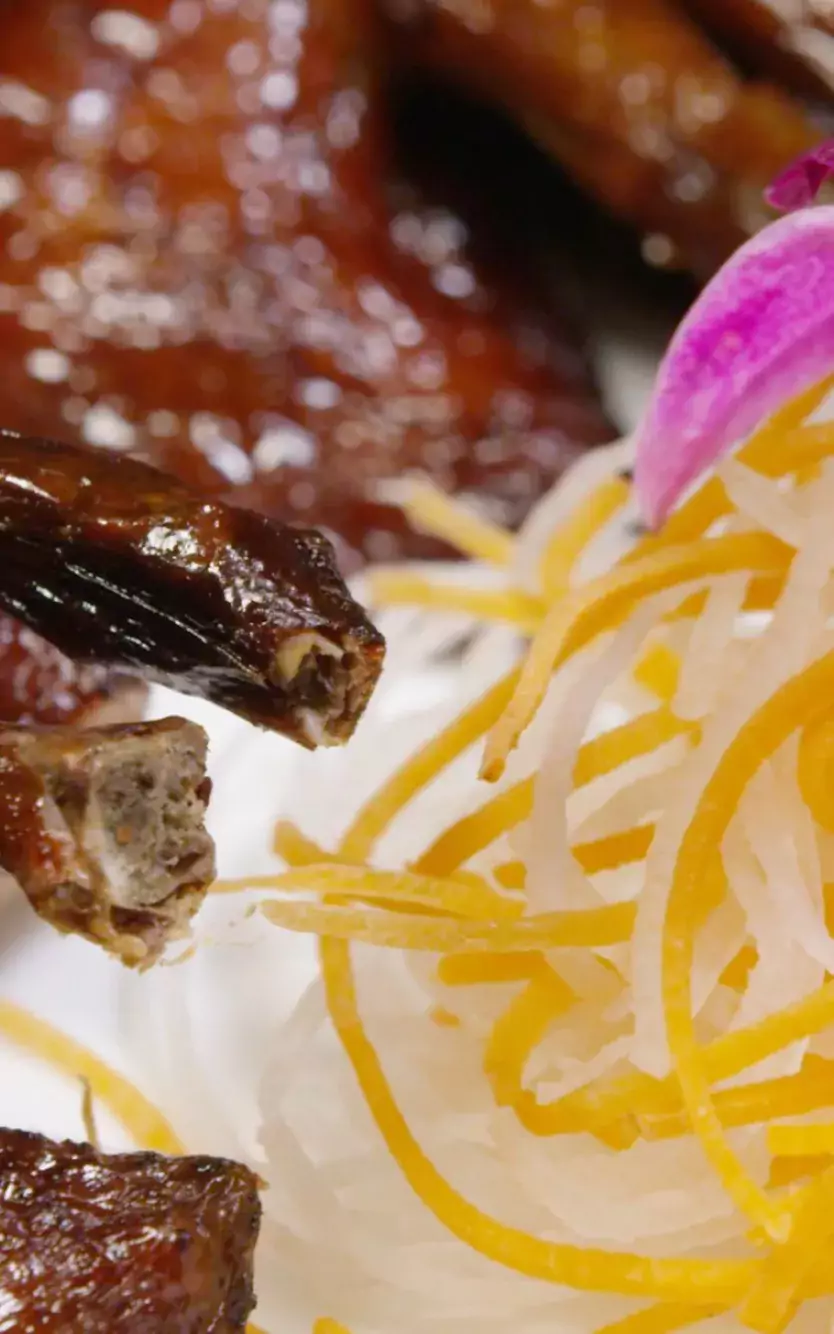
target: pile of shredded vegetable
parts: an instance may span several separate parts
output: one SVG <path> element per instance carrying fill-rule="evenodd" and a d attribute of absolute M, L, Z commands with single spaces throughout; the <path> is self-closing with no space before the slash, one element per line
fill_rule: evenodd
<path fill-rule="evenodd" d="M 629 500 L 629 477 L 611 471 L 589 488 L 570 478 L 549 506 L 550 530 L 540 514 L 516 542 L 423 488 L 410 501 L 413 516 L 504 573 L 494 586 L 434 585 L 394 571 L 377 576 L 379 602 L 416 602 L 530 635 L 517 667 L 426 743 L 360 811 L 336 848 L 322 848 L 293 825 L 279 825 L 277 844 L 290 870 L 263 884 L 262 912 L 278 926 L 320 935 L 321 977 L 288 1021 L 263 1092 L 264 1140 L 272 1165 L 270 1214 L 292 1263 L 354 1334 L 653 1334 L 687 1328 L 828 1334 L 834 1314 L 834 425 L 818 422 L 830 381 L 785 407 L 674 511 L 660 533 L 639 538 L 605 570 L 587 557 L 621 521 Z M 431 788 L 441 785 L 440 819 L 406 866 L 381 855 Z"/>

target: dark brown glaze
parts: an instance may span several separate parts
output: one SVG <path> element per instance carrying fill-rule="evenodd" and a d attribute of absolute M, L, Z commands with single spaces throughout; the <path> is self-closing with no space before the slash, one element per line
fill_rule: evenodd
<path fill-rule="evenodd" d="M 734 55 L 749 69 L 779 80 L 801 95 L 816 100 L 830 103 L 834 90 L 834 11 L 826 0 L 778 0 L 696 0 L 684 0 L 685 7 L 692 16 L 703 23 L 716 38 L 728 44 Z"/>
<path fill-rule="evenodd" d="M 207 737 L 201 728 L 180 718 L 102 729 L 0 730 L 0 866 L 17 881 L 37 913 L 58 930 L 84 936 L 132 966 L 147 967 L 157 960 L 170 940 L 184 936 L 215 874 L 214 847 L 203 823 L 211 785 L 206 776 Z"/>
<path fill-rule="evenodd" d="M 189 1157 L 170 1159 L 151 1153 L 103 1155 L 89 1145 L 47 1140 L 44 1136 L 0 1129 L 0 1334 L 215 1334 L 240 1334 L 254 1305 L 252 1282 L 253 1255 L 260 1217 L 256 1178 L 246 1167 L 219 1159 Z"/>
<path fill-rule="evenodd" d="M 297 530 L 218 501 L 200 500 L 178 482 L 137 461 L 0 432 L 0 605 L 75 660 L 136 672 L 186 693 L 198 694 L 262 726 L 280 731 L 307 746 L 344 741 L 352 732 L 382 667 L 383 642 L 336 573 L 329 544 L 316 533 Z"/>
<path fill-rule="evenodd" d="M 684 262 L 698 274 L 708 273 L 768 217 L 761 198 L 762 188 L 790 159 L 821 137 L 799 106 L 772 88 L 744 83 L 676 4 L 661 0 L 566 0 L 544 5 L 535 0 L 418 0 L 403 6 L 396 0 L 382 0 L 400 37 L 402 59 L 422 62 L 470 85 L 488 98 L 498 99 L 604 204 L 641 228 L 647 258 L 658 263 Z"/>
<path fill-rule="evenodd" d="M 142 689 L 138 684 L 97 665 L 75 663 L 42 638 L 10 616 L 0 614 L 0 724 L 78 725 L 90 722 L 116 721 L 132 712 L 137 717 L 142 705 Z"/>
<path fill-rule="evenodd" d="M 448 489 L 476 493 L 498 518 L 513 524 L 581 449 L 612 437 L 584 363 L 565 330 L 525 321 L 513 300 L 500 298 L 468 261 L 465 228 L 447 209 L 414 206 L 391 211 L 384 100 L 374 80 L 384 61 L 369 0 L 247 0 L 215 7 L 202 0 L 132 0 L 129 8 L 35 0 L 13 6 L 4 19 L 0 132 L 6 209 L 0 215 L 0 418 L 12 428 L 139 454 L 214 495 L 242 487 L 246 502 L 281 518 L 326 525 L 340 539 L 344 565 L 420 551 L 378 485 L 411 469 L 423 470 Z"/>

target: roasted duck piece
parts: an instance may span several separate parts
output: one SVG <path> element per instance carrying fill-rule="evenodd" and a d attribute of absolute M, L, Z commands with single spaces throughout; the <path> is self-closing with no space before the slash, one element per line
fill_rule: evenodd
<path fill-rule="evenodd" d="M 531 0 L 418 0 L 403 6 L 396 0 L 380 0 L 399 39 L 402 60 L 418 61 L 466 83 L 489 99 L 499 99 L 602 203 L 637 225 L 646 236 L 645 253 L 655 262 L 685 264 L 701 275 L 709 272 L 766 219 L 761 189 L 791 158 L 821 137 L 800 106 L 772 88 L 744 83 L 673 0 L 563 0 L 553 5 Z"/>
<path fill-rule="evenodd" d="M 684 0 L 688 13 L 704 23 L 710 33 L 727 43 L 734 55 L 749 68 L 780 80 L 803 96 L 829 102 L 834 92 L 834 10 L 828 0 L 788 0 L 787 4 L 764 0 Z"/>
<path fill-rule="evenodd" d="M 384 643 L 335 572 L 328 543 L 316 533 L 288 528 L 257 514 L 197 498 L 182 485 L 138 461 L 0 433 L 0 606 L 76 660 L 132 671 L 187 693 L 198 694 L 262 726 L 277 729 L 308 747 L 344 741 L 352 732 L 381 669 Z"/>
<path fill-rule="evenodd" d="M 77 664 L 12 617 L 0 614 L 0 724 L 84 725 L 89 724 L 102 725 L 139 717 L 143 706 L 145 691 L 140 683 L 100 666 Z"/>
<path fill-rule="evenodd" d="M 101 945 L 129 965 L 152 965 L 170 939 L 182 936 L 214 876 L 214 850 L 203 823 L 210 787 L 205 770 L 207 739 L 201 728 L 179 719 L 103 729 L 0 730 L 0 866 L 16 880 L 39 915 L 60 930 L 80 934 Z"/>
<path fill-rule="evenodd" d="M 40 1135 L 0 1129 L 0 1334 L 31 1330 L 49 1334 L 240 1334 L 253 1307 L 252 1268 L 260 1214 L 256 1179 L 247 1168 L 217 1158 L 167 1158 L 151 1153 L 103 1155 L 89 1145 L 51 1141 Z"/>
<path fill-rule="evenodd" d="M 499 519 L 514 524 L 580 449 L 612 437 L 582 358 L 563 329 L 532 326 L 469 265 L 462 224 L 447 209 L 391 206 L 386 188 L 389 158 L 378 17 L 367 0 L 286 0 L 220 8 L 189 0 L 140 0 L 124 9 L 38 0 L 7 9 L 0 67 L 0 373 L 0 420 L 21 431 L 137 453 L 213 495 L 239 488 L 241 502 L 285 519 L 328 526 L 346 569 L 362 558 L 424 553 L 424 540 L 407 532 L 380 484 L 416 467 L 451 489 L 479 495 Z"/>

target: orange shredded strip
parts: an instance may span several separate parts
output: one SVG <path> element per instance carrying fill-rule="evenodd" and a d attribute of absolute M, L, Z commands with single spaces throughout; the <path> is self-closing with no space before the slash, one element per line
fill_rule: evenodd
<path fill-rule="evenodd" d="M 574 845 L 571 850 L 576 859 L 587 875 L 593 875 L 642 860 L 646 857 L 654 837 L 655 829 L 653 823 L 614 833 L 583 844 Z"/>
<path fill-rule="evenodd" d="M 570 1008 L 575 998 L 572 990 L 545 960 L 539 959 L 535 973 L 494 1024 L 485 1049 L 484 1071 L 491 1083 L 498 1106 L 513 1106 L 522 1092 L 524 1070 L 531 1053 L 544 1037 L 552 1021 Z"/>
<path fill-rule="evenodd" d="M 369 576 L 370 599 L 375 606 L 406 605 L 428 607 L 435 611 L 448 611 L 466 614 L 480 621 L 505 623 L 516 627 L 525 634 L 535 634 L 542 622 L 546 608 L 540 599 L 529 595 L 520 590 L 492 590 L 435 582 L 418 576 L 392 571 L 377 571 Z"/>
<path fill-rule="evenodd" d="M 331 855 L 327 853 L 312 840 L 301 832 L 292 822 L 283 820 L 276 823 L 273 835 L 273 849 L 289 866 L 296 866 L 317 863 L 324 863 L 331 859 Z"/>
<path fill-rule="evenodd" d="M 635 667 L 633 674 L 636 683 L 668 704 L 672 702 L 677 691 L 681 668 L 680 656 L 665 643 L 656 643 L 646 650 Z"/>
<path fill-rule="evenodd" d="M 181 1155 L 186 1151 L 168 1122 L 154 1105 L 130 1082 L 83 1046 L 42 1019 L 8 1001 L 0 1001 L 0 1034 L 8 1040 L 71 1078 L 84 1080 L 97 1100 L 107 1107 L 140 1147 L 171 1156 Z"/>
<path fill-rule="evenodd" d="M 747 784 L 765 761 L 792 733 L 829 709 L 834 683 L 834 652 L 829 652 L 783 685 L 748 721 L 731 742 L 702 793 L 698 806 L 681 842 L 671 886 L 662 943 L 664 1008 L 671 1055 L 692 1129 L 737 1206 L 776 1240 L 784 1239 L 785 1211 L 772 1203 L 746 1172 L 727 1140 L 710 1094 L 708 1070 L 696 1039 L 691 1004 L 690 981 L 693 948 L 692 905 L 697 904 L 700 884 L 705 880 Z"/>
<path fill-rule="evenodd" d="M 670 1334 L 706 1320 L 719 1313 L 721 1308 L 709 1309 L 691 1304 L 671 1303 L 662 1303 L 633 1314 L 623 1319 L 599 1328 L 595 1334 Z"/>
<path fill-rule="evenodd" d="M 412 525 L 447 542 L 462 553 L 474 559 L 504 567 L 511 563 L 515 550 L 515 541 L 508 530 L 485 519 L 461 501 L 450 497 L 439 488 L 428 482 L 421 481 L 412 483 L 402 508 Z"/>
<path fill-rule="evenodd" d="M 760 1334 L 781 1334 L 791 1320 L 800 1301 L 803 1288 L 818 1265 L 822 1256 L 830 1253 L 834 1236 L 834 1168 L 829 1168 L 808 1188 L 801 1207 L 795 1216 L 790 1236 L 784 1245 L 775 1248 L 761 1269 L 759 1277 L 741 1306 L 739 1317 L 742 1324 Z"/>
<path fill-rule="evenodd" d="M 723 1127 L 732 1128 L 764 1122 L 780 1116 L 795 1116 L 834 1106 L 834 1062 L 809 1056 L 803 1069 L 795 1074 L 741 1085 L 717 1091 L 714 1095 L 714 1105 Z M 635 1111 L 643 1136 L 648 1139 L 664 1139 L 688 1133 L 690 1128 L 688 1118 L 683 1111 L 649 1112 L 644 1115 L 638 1107 Z M 782 1131 L 793 1138 L 794 1152 L 804 1153 L 806 1149 L 797 1149 L 799 1137 L 794 1131 L 815 1131 L 814 1126 L 790 1127 L 773 1126 L 768 1129 L 768 1144 L 773 1155 L 788 1151 L 780 1148 Z M 807 1148 L 809 1154 L 817 1151 Z"/>
<path fill-rule="evenodd" d="M 599 947 L 628 941 L 632 930 L 635 911 L 632 903 L 613 904 L 590 909 L 541 914 L 508 922 L 485 922 L 381 911 L 353 906 L 349 907 L 266 900 L 259 905 L 260 912 L 274 925 L 294 931 L 410 951 L 425 951 L 445 954 L 459 952 L 539 950 L 573 947 Z"/>
<path fill-rule="evenodd" d="M 313 1330 L 313 1334 L 350 1334 L 346 1327 L 331 1318 L 319 1318 L 315 1323 Z"/>
<path fill-rule="evenodd" d="M 587 1291 L 605 1291 L 679 1302 L 728 1305 L 742 1298 L 756 1273 L 750 1261 L 677 1260 L 552 1243 L 503 1224 L 479 1210 L 456 1191 L 431 1162 L 413 1136 L 393 1096 L 375 1050 L 364 1029 L 359 1012 L 349 950 L 345 943 L 326 939 L 320 942 L 322 970 L 330 1015 L 377 1126 L 389 1150 L 415 1194 L 454 1236 L 490 1260 L 529 1276 Z"/>
<path fill-rule="evenodd" d="M 624 507 L 630 496 L 630 486 L 621 476 L 613 475 L 605 480 L 577 504 L 565 522 L 558 527 L 545 548 L 540 565 L 540 582 L 549 603 L 567 593 L 575 566 L 583 553 L 611 519 Z"/>
<path fill-rule="evenodd" d="M 760 532 L 736 534 L 664 549 L 619 567 L 570 593 L 563 601 L 552 606 L 529 651 L 513 696 L 488 738 L 481 773 L 489 782 L 500 778 L 508 756 L 539 708 L 554 670 L 603 631 L 623 623 L 638 600 L 683 583 L 734 570 L 768 571 L 786 566 L 789 553 L 786 547 L 770 535 Z"/>
<path fill-rule="evenodd" d="M 493 877 L 501 887 L 509 890 L 520 891 L 525 890 L 527 872 L 525 862 L 516 859 L 495 866 L 492 871 Z"/>
<path fill-rule="evenodd" d="M 749 976 L 758 961 L 758 952 L 753 945 L 744 945 L 723 971 L 719 979 L 720 983 L 740 993 L 746 989 Z"/>

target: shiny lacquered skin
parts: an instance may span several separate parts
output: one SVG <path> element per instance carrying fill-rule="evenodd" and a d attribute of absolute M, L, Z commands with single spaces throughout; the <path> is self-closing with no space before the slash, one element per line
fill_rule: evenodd
<path fill-rule="evenodd" d="M 136 684 L 101 666 L 76 663 L 12 617 L 0 614 L 0 724 L 80 725 L 93 721 L 113 721 L 141 708 L 141 691 Z"/>
<path fill-rule="evenodd" d="M 244 503 L 281 518 L 326 527 L 337 542 L 342 568 L 426 551 L 380 486 L 416 468 L 448 489 L 476 494 L 499 520 L 517 525 L 533 501 L 585 447 L 612 438 L 582 355 L 559 321 L 527 319 L 507 283 L 487 281 L 470 263 L 465 226 L 448 208 L 391 202 L 387 104 L 381 85 L 387 58 L 380 18 L 369 0 L 242 0 L 219 7 L 204 0 L 132 0 L 128 6 L 16 0 L 5 14 L 0 86 L 0 340 L 0 420 L 13 429 L 140 455 L 213 495 L 241 491 Z"/>
<path fill-rule="evenodd" d="M 821 136 L 801 106 L 773 87 L 748 83 L 721 57 L 698 25 L 672 0 L 565 0 L 544 4 L 534 0 L 417 0 L 407 5 L 381 0 L 400 39 L 402 60 L 422 62 L 472 86 L 487 98 L 499 101 L 603 203 L 641 229 L 647 259 L 661 265 L 683 264 L 699 275 L 709 274 L 743 239 L 769 219 L 761 190 L 783 166 Z"/>
<path fill-rule="evenodd" d="M 131 671 L 184 692 L 198 694 L 262 726 L 279 730 L 308 746 L 344 741 L 356 724 L 382 665 L 383 642 L 336 572 L 329 545 L 323 538 L 215 501 L 201 500 L 180 484 L 138 461 L 0 432 L 0 605 L 73 659 Z"/>
<path fill-rule="evenodd" d="M 827 0 L 803 0 L 798 5 L 791 0 L 707 0 L 684 0 L 687 11 L 704 24 L 716 38 L 727 42 L 734 54 L 749 69 L 779 80 L 802 96 L 829 104 L 834 94 L 834 11 Z"/>
<path fill-rule="evenodd" d="M 40 1135 L 0 1129 L 0 1334 L 239 1334 L 253 1306 L 252 1263 L 260 1216 L 256 1180 L 248 1168 L 214 1158 L 168 1158 L 148 1153 L 105 1156 L 87 1144 L 51 1141 Z"/>

